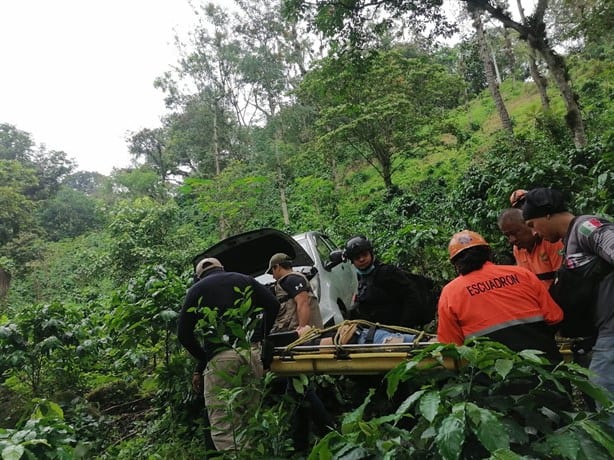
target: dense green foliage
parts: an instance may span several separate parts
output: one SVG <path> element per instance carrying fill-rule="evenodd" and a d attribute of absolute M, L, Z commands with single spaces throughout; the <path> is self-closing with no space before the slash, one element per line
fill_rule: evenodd
<path fill-rule="evenodd" d="M 398 406 L 392 414 L 364 417 L 372 403 L 369 396 L 362 406 L 345 416 L 341 430 L 328 434 L 313 450 L 310 458 L 416 458 L 422 459 L 495 458 L 557 458 L 574 459 L 606 458 L 614 452 L 614 436 L 600 417 L 574 409 L 572 386 L 606 404 L 610 404 L 606 395 L 598 388 L 586 381 L 586 370 L 574 364 L 559 364 L 553 368 L 549 361 L 530 350 L 515 353 L 500 344 L 480 340 L 461 347 L 450 345 L 432 345 L 418 353 L 414 358 L 392 370 L 386 376 L 389 397 L 397 397 Z M 445 368 L 440 364 L 446 359 L 457 368 Z"/>
<path fill-rule="evenodd" d="M 443 284 L 455 276 L 445 250 L 451 234 L 466 227 L 481 233 L 491 242 L 500 261 L 508 261 L 511 250 L 495 224 L 513 189 L 555 185 L 567 192 L 573 212 L 614 215 L 614 137 L 612 29 L 606 20 L 612 2 L 592 1 L 581 11 L 568 1 L 552 1 L 547 16 L 556 43 L 564 46 L 568 75 L 581 105 L 588 143 L 579 148 L 565 119 L 567 109 L 552 83 L 549 87 L 550 108 L 543 108 L 535 84 L 526 80 L 528 51 L 522 39 L 495 24 L 487 33 L 500 66 L 501 91 L 514 125 L 514 136 L 502 132 L 493 101 L 487 92 L 474 36 L 466 36 L 456 46 L 441 46 L 418 35 L 427 25 L 421 19 L 441 20 L 436 1 L 385 2 L 398 10 L 393 17 L 364 18 L 354 28 L 336 37 L 361 46 L 358 53 L 344 53 L 339 40 L 318 48 L 312 26 L 325 27 L 330 35 L 349 20 L 350 10 L 322 9 L 310 23 L 296 22 L 281 14 L 276 1 L 237 1 L 246 18 L 211 6 L 202 7 L 199 24 L 182 51 L 185 58 L 155 83 L 164 92 L 170 113 L 160 126 L 129 135 L 128 144 L 139 166 L 115 171 L 108 177 L 76 169 L 65 153 L 37 146 L 31 135 L 7 123 L 0 124 L 0 455 L 4 458 L 208 458 L 202 400 L 190 390 L 192 362 L 175 338 L 176 319 L 192 276 L 191 257 L 228 235 L 269 226 L 293 233 L 321 229 L 340 245 L 351 235 L 364 234 L 374 241 L 378 256 Z M 493 344 L 479 343 L 464 348 L 433 346 L 417 359 L 442 353 L 471 363 L 458 374 L 436 370 L 418 372 L 413 361 L 387 375 L 391 400 L 399 406 L 390 413 L 377 413 L 372 399 L 356 401 L 348 396 L 349 380 L 322 377 L 317 382 L 326 389 L 336 416 L 347 410 L 339 431 L 313 440 L 313 458 L 485 458 L 605 458 L 612 453 L 612 435 L 601 424 L 602 415 L 577 406 L 562 413 L 548 403 L 535 409 L 545 387 L 569 402 L 569 385 L 601 400 L 581 368 L 564 364 L 550 370 L 533 353 L 515 354 Z M 258 388 L 259 402 L 244 436 L 252 441 L 257 458 L 282 458 L 292 456 L 287 420 L 296 403 L 276 395 L 271 374 Z M 505 387 L 511 380 L 537 374 L 541 380 L 534 389 L 512 400 Z M 301 392 L 309 381 L 297 378 L 294 386 Z M 286 0 L 286 7 L 305 3 Z M 430 37 L 446 31 L 435 27 Z"/>

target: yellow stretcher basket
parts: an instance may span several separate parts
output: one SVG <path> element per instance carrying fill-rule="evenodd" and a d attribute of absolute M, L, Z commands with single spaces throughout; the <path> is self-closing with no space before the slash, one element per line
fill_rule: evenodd
<path fill-rule="evenodd" d="M 292 343 L 285 346 L 278 346 L 273 348 L 273 357 L 270 366 L 271 371 L 281 376 L 293 376 L 302 374 L 311 375 L 321 374 L 334 375 L 358 375 L 381 374 L 385 373 L 402 363 L 410 360 L 426 347 L 432 344 L 433 335 L 410 329 L 392 326 L 380 326 L 394 331 L 409 332 L 416 335 L 416 340 L 412 343 L 362 344 L 340 344 L 339 340 L 343 327 L 359 324 L 365 327 L 372 327 L 373 323 L 355 320 L 347 321 L 323 330 L 314 329 L 307 337 L 303 337 Z M 438 359 L 432 357 L 423 359 L 418 364 L 418 368 L 425 369 L 436 367 L 442 367 L 451 370 L 458 370 L 460 365 L 459 361 L 449 357 L 442 357 Z M 333 345 L 318 345 L 308 344 L 310 339 L 317 337 L 323 332 L 337 332 Z M 573 360 L 573 355 L 570 341 L 561 339 L 558 344 L 561 355 L 564 361 L 569 362 Z"/>
<path fill-rule="evenodd" d="M 273 360 L 270 367 L 271 371 L 281 376 L 293 376 L 302 374 L 313 375 L 319 374 L 336 375 L 358 375 L 381 374 L 387 372 L 403 362 L 410 360 L 420 350 L 431 343 L 426 342 L 415 344 L 368 344 L 358 345 L 350 344 L 340 346 L 336 345 L 315 347 L 311 346 L 297 346 L 289 350 L 285 347 L 274 348 Z M 458 370 L 458 363 L 453 359 L 446 357 L 439 360 L 432 358 L 424 359 L 417 365 L 421 368 L 429 368 L 441 366 L 451 370 Z"/>

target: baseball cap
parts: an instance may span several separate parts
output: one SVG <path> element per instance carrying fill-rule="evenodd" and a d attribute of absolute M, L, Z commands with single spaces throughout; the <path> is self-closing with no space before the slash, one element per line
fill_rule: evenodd
<path fill-rule="evenodd" d="M 529 191 L 525 197 L 525 203 L 523 207 L 523 220 L 528 220 L 558 213 L 565 212 L 568 210 L 562 192 L 558 190 L 549 188 L 537 188 Z"/>
<path fill-rule="evenodd" d="M 270 259 L 268 268 L 266 272 L 270 274 L 274 266 L 286 262 L 292 262 L 293 259 L 288 256 L 287 254 L 283 253 L 275 253 Z"/>
<path fill-rule="evenodd" d="M 201 278 L 204 273 L 214 268 L 223 268 L 221 262 L 216 258 L 205 258 L 199 261 L 195 269 L 195 273 L 198 278 Z"/>

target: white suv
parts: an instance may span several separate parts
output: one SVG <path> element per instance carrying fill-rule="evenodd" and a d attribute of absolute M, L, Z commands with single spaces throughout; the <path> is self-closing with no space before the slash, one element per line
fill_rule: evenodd
<path fill-rule="evenodd" d="M 271 275 L 265 273 L 271 256 L 281 251 L 292 258 L 294 269 L 303 273 L 310 279 L 314 292 L 318 298 L 323 321 L 326 326 L 343 321 L 352 303 L 352 298 L 357 288 L 357 278 L 351 263 L 342 259 L 341 252 L 326 235 L 313 231 L 291 236 L 281 231 L 269 227 L 232 236 L 220 242 L 196 256 L 193 260 L 194 267 L 203 257 L 217 257 L 227 270 L 248 274 L 255 277 L 264 285 L 271 285 L 274 281 Z"/>

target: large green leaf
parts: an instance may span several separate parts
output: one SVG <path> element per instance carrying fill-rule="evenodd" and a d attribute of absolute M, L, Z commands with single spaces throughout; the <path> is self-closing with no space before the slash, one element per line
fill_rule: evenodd
<path fill-rule="evenodd" d="M 610 433 L 603 429 L 600 425 L 593 421 L 589 420 L 582 420 L 579 424 L 594 440 L 602 446 L 608 451 L 612 458 L 614 458 L 614 436 Z"/>
<path fill-rule="evenodd" d="M 19 460 L 23 455 L 25 450 L 23 446 L 19 445 L 9 445 L 2 450 L 2 460 Z"/>
<path fill-rule="evenodd" d="M 522 456 L 508 449 L 501 449 L 494 452 L 493 451 L 489 460 L 527 460 L 531 458 L 529 457 Z"/>
<path fill-rule="evenodd" d="M 549 454 L 552 452 L 556 453 L 566 459 L 573 460 L 577 459 L 580 451 L 580 443 L 577 438 L 577 434 L 572 430 L 565 430 L 565 431 L 552 434 L 547 439 L 546 444 L 551 450 L 545 454 Z"/>
<path fill-rule="evenodd" d="M 440 454 L 444 460 L 455 460 L 460 457 L 465 439 L 465 422 L 464 413 L 460 412 L 453 413 L 444 418 L 438 429 L 438 433 L 435 440 Z"/>
<path fill-rule="evenodd" d="M 602 405 L 607 407 L 612 404 L 605 390 L 589 381 L 590 380 L 575 378 L 573 382 L 581 391 L 589 396 Z"/>
<path fill-rule="evenodd" d="M 430 391 L 423 396 L 420 400 L 419 407 L 420 412 L 429 422 L 433 422 L 433 421 L 437 415 L 441 401 L 439 392 L 434 391 Z"/>
<path fill-rule="evenodd" d="M 416 401 L 421 398 L 421 396 L 427 391 L 425 390 L 420 390 L 413 393 L 400 404 L 396 411 L 397 414 L 404 413 L 411 408 Z"/>
<path fill-rule="evenodd" d="M 499 359 L 495 361 L 495 366 L 494 364 L 495 369 L 502 379 L 505 379 L 513 367 L 513 360 L 509 359 Z"/>
<path fill-rule="evenodd" d="M 373 395 L 374 391 L 370 388 L 369 393 L 363 402 L 358 408 L 351 412 L 346 415 L 343 420 L 342 428 L 342 432 L 345 434 L 349 433 L 354 430 L 357 423 L 363 420 L 363 417 L 366 406 L 368 405 Z"/>
<path fill-rule="evenodd" d="M 368 450 L 362 447 L 356 446 L 349 450 L 350 451 L 341 456 L 335 457 L 341 460 L 358 460 L 372 458 L 372 453 Z"/>
<path fill-rule="evenodd" d="M 494 452 L 500 449 L 509 449 L 509 436 L 505 427 L 497 417 L 501 416 L 487 409 L 481 408 L 472 403 L 466 404 L 466 412 L 472 423 L 471 427 L 482 444 L 489 452 Z"/>

